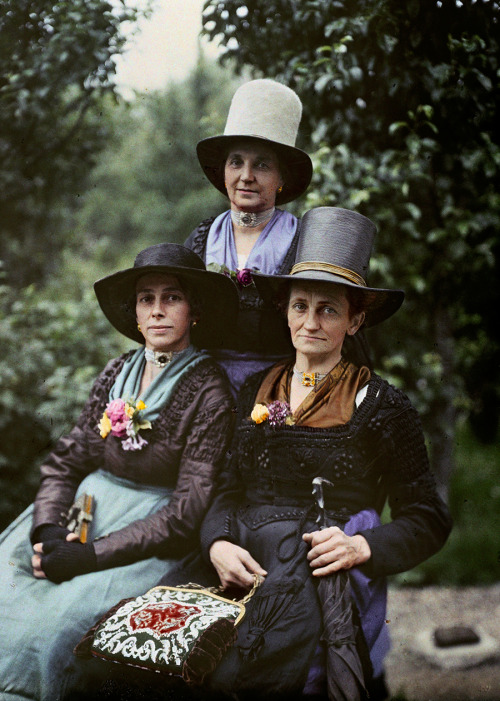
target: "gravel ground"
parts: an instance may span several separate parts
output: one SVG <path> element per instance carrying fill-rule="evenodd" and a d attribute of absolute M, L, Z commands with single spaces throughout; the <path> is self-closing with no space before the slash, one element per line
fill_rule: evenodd
<path fill-rule="evenodd" d="M 392 641 L 392 648 L 386 663 L 387 680 L 392 698 L 407 701 L 500 701 L 500 655 L 473 667 L 465 669 L 449 669 L 438 666 L 420 653 L 417 642 L 426 631 L 432 631 L 438 626 L 466 625 L 482 631 L 492 638 L 491 642 L 500 644 L 500 582 L 492 586 L 455 588 L 441 587 L 427 587 L 422 589 L 404 588 L 389 588 L 388 619 Z"/>

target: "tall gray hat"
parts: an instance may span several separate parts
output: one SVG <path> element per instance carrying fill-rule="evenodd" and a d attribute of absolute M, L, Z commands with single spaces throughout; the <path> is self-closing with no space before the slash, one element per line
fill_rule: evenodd
<path fill-rule="evenodd" d="M 286 176 L 282 191 L 276 195 L 276 204 L 280 205 L 293 200 L 300 196 L 308 188 L 312 175 L 312 163 L 310 157 L 303 151 L 295 147 L 295 143 L 302 114 L 302 104 L 296 93 L 285 85 L 269 79 L 257 79 L 244 84 L 235 92 L 230 107 L 223 135 L 211 137 L 201 140 L 197 145 L 197 155 L 203 170 L 210 181 L 222 194 L 227 195 L 224 183 L 224 160 L 232 143 L 249 139 L 260 142 L 275 152 L 282 166 L 286 167 Z"/>
<path fill-rule="evenodd" d="M 400 290 L 381 289 L 369 287 L 366 282 L 371 252 L 376 231 L 376 226 L 371 220 L 354 211 L 332 207 L 320 207 L 307 211 L 302 220 L 295 262 L 289 275 L 273 276 L 254 273 L 253 278 L 262 297 L 269 299 L 274 297 L 279 286 L 285 280 L 309 280 L 319 282 L 331 282 L 359 289 L 365 297 L 366 313 L 365 322 L 366 326 L 372 326 L 385 320 L 398 310 L 404 300 L 404 292 Z"/>
<path fill-rule="evenodd" d="M 137 255 L 133 267 L 115 273 L 99 280 L 93 286 L 102 310 L 110 322 L 118 331 L 134 341 L 143 344 L 144 338 L 137 328 L 135 309 L 135 288 L 137 280 L 144 275 L 151 273 L 165 273 L 179 278 L 180 282 L 185 281 L 196 296 L 202 307 L 201 317 L 191 331 L 192 342 L 200 348 L 224 348 L 227 331 L 235 325 L 239 302 L 236 287 L 230 279 L 216 272 L 207 271 L 203 260 L 194 252 L 179 244 L 163 243 L 148 247 Z"/>

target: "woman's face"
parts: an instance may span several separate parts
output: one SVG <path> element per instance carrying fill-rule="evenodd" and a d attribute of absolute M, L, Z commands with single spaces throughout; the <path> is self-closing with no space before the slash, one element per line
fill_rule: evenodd
<path fill-rule="evenodd" d="M 340 360 L 342 345 L 346 334 L 353 335 L 361 325 L 364 319 L 364 313 L 350 315 L 349 305 L 343 286 L 331 283 L 301 282 L 292 282 L 287 311 L 288 324 L 290 329 L 292 342 L 297 352 L 297 358 L 301 354 L 310 361 L 323 364 L 331 362 L 332 367 Z"/>
<path fill-rule="evenodd" d="M 176 277 L 166 274 L 153 273 L 142 276 L 136 283 L 136 318 L 145 340 L 146 347 L 154 351 L 178 351 L 187 348 L 190 342 L 190 333 L 192 318 L 190 304 L 187 296 Z"/>
<path fill-rule="evenodd" d="M 226 159 L 224 170 L 225 183 L 232 210 L 238 211 L 259 212 L 267 210 L 274 206 L 278 189 L 283 183 L 278 160 L 274 152 L 265 146 L 261 146 L 251 141 L 244 141 L 233 146 Z"/>

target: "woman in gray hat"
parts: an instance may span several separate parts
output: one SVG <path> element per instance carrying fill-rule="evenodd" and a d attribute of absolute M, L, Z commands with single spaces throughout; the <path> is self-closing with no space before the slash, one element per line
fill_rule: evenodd
<path fill-rule="evenodd" d="M 41 467 L 41 484 L 34 503 L 0 537 L 0 604 L 3 612 L 0 639 L 0 697 L 51 701 L 60 698 L 60 674 L 75 644 L 92 623 L 118 599 L 137 595 L 153 584 L 175 560 L 189 552 L 197 542 L 199 527 L 211 496 L 214 476 L 229 439 L 232 400 L 224 375 L 207 353 L 196 349 L 218 347 L 224 342 L 224 328 L 237 314 L 238 296 L 231 280 L 207 270 L 199 256 L 178 244 L 162 244 L 145 249 L 137 257 L 133 267 L 106 277 L 94 284 L 98 300 L 111 325 L 141 346 L 111 361 L 97 379 L 75 428 L 58 442 Z M 70 529 L 76 526 L 80 537 Z"/>
<path fill-rule="evenodd" d="M 265 579 L 250 601 L 235 645 L 224 657 L 211 678 L 211 689 L 230 694 L 232 699 L 308 697 L 349 700 L 384 698 L 383 660 L 389 646 L 386 618 L 386 576 L 410 569 L 436 552 L 445 542 L 451 526 L 448 510 L 438 495 L 430 469 L 419 417 L 405 394 L 365 367 L 354 366 L 343 355 L 343 341 L 363 327 L 381 323 L 398 310 L 404 298 L 401 291 L 368 287 L 365 280 L 376 227 L 369 219 L 353 211 L 328 207 L 311 210 L 304 216 L 295 264 L 288 275 L 253 277 L 264 299 L 278 298 L 285 312 L 295 352 L 294 357 L 248 379 L 239 395 L 238 418 L 229 460 L 221 475 L 213 502 L 202 527 L 203 562 L 211 562 L 212 569 L 202 565 L 164 577 L 163 584 L 192 580 L 210 584 L 220 581 L 224 588 L 249 588 L 258 574 Z M 382 526 L 379 515 L 387 496 L 393 521 Z"/>
<path fill-rule="evenodd" d="M 212 184 L 229 199 L 230 209 L 213 219 L 204 220 L 184 244 L 200 255 L 210 269 L 230 275 L 236 282 L 240 291 L 240 311 L 237 324 L 228 342 L 230 347 L 214 354 L 225 369 L 235 394 L 248 374 L 267 367 L 291 351 L 289 340 L 280 318 L 271 306 L 264 307 L 253 284 L 250 270 L 271 274 L 280 274 L 289 270 L 295 256 L 299 224 L 298 218 L 279 207 L 297 198 L 308 188 L 312 174 L 312 163 L 308 155 L 295 146 L 303 106 L 293 90 L 273 80 L 259 79 L 244 84 L 235 92 L 230 108 L 224 134 L 201 140 L 197 146 L 197 153 L 202 169 Z"/>

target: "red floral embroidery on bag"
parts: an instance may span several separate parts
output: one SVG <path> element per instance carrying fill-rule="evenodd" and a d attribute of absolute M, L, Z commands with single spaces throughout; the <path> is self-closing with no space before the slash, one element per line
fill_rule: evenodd
<path fill-rule="evenodd" d="M 129 619 L 130 628 L 135 631 L 140 630 L 148 630 L 154 633 L 162 635 L 183 628 L 190 616 L 201 613 L 202 609 L 197 606 L 172 603 L 158 603 L 154 605 L 147 606 L 132 614 Z"/>

